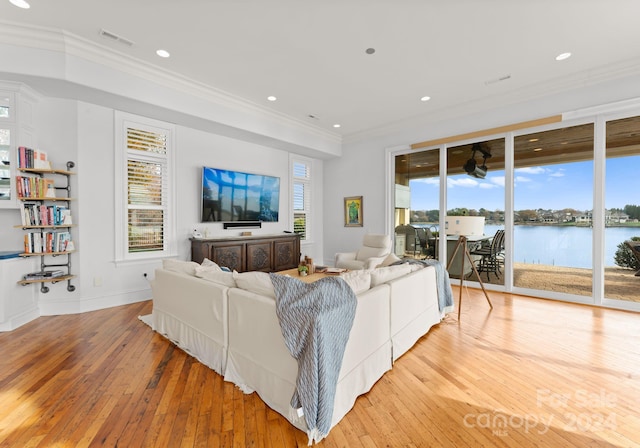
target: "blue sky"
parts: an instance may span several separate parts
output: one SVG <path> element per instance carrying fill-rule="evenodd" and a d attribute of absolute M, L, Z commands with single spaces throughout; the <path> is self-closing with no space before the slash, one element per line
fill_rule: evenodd
<path fill-rule="evenodd" d="M 583 211 L 592 209 L 593 187 L 593 161 L 515 169 L 515 209 L 556 209 L 572 208 Z M 504 210 L 505 179 L 504 171 L 494 172 L 489 171 L 485 179 L 477 179 L 465 174 L 451 176 L 447 179 L 448 187 L 448 200 L 447 209 L 467 207 L 477 209 Z M 606 208 L 622 208 L 628 204 L 640 205 L 640 156 L 607 159 Z M 438 209 L 439 178 L 430 178 L 411 181 L 411 210 L 423 210 Z"/>

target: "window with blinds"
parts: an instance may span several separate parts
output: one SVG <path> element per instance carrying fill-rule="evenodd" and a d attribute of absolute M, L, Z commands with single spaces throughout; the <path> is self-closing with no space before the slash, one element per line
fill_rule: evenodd
<path fill-rule="evenodd" d="M 293 212 L 293 231 L 301 235 L 301 240 L 310 240 L 310 215 L 311 199 L 310 201 L 311 180 L 310 163 L 305 161 L 294 160 L 292 164 L 292 176 L 293 180 L 292 184 Z"/>
<path fill-rule="evenodd" d="M 163 251 L 165 242 L 164 227 L 167 191 L 165 170 L 167 163 L 166 157 L 167 151 L 167 136 L 150 131 L 127 127 L 127 190 L 128 228 L 128 253 L 140 252 Z"/>
<path fill-rule="evenodd" d="M 164 256 L 169 254 L 170 229 L 172 229 L 170 191 L 171 179 L 170 156 L 174 129 L 171 125 L 122 113 L 123 117 L 119 140 L 122 144 L 120 163 L 122 169 L 120 213 L 116 217 L 119 222 L 120 234 L 117 238 L 117 258 L 122 260 Z"/>

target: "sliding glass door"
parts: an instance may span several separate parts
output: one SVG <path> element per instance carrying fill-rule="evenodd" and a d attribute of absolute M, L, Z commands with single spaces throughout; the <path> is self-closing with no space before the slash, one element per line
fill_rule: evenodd
<path fill-rule="evenodd" d="M 437 241 L 438 233 L 440 184 L 439 179 L 440 166 L 438 149 L 432 149 L 395 156 L 394 214 L 394 245 L 396 255 L 401 257 L 424 258 L 438 258 Z"/>
<path fill-rule="evenodd" d="M 492 241 L 499 230 L 504 232 L 505 188 L 505 140 L 502 138 L 475 142 L 447 148 L 447 200 L 446 209 L 448 228 L 444 230 L 447 234 L 447 261 L 451 277 L 460 278 L 461 272 L 464 279 L 477 280 L 468 258 L 462 265 L 463 246 L 453 255 L 459 238 L 458 230 L 451 227 L 458 222 L 479 222 L 479 228 L 474 224 L 462 231 L 468 239 L 467 247 L 473 263 L 478 270 L 484 283 L 504 284 L 505 261 L 503 240 Z M 466 219 L 458 220 L 457 217 L 476 217 L 480 220 Z"/>
<path fill-rule="evenodd" d="M 514 184 L 513 285 L 518 287 L 584 296 L 592 296 L 592 267 L 593 181 L 594 125 L 590 124 L 575 126 L 517 136 L 514 140 Z"/>
<path fill-rule="evenodd" d="M 635 253 L 629 245 L 640 248 L 640 116 L 606 121 L 605 201 L 605 215 L 604 256 L 605 260 L 604 281 L 604 298 L 640 302 L 640 252 Z"/>
<path fill-rule="evenodd" d="M 460 216 L 484 218 L 483 231 L 472 237 L 468 248 L 483 282 L 501 286 L 507 291 L 516 291 L 551 298 L 639 309 L 640 245 L 640 115 L 636 112 L 630 117 L 622 114 L 584 118 L 569 125 L 563 123 L 509 133 L 500 138 L 445 144 L 437 148 L 395 156 L 395 230 L 398 255 L 422 257 L 435 256 L 447 266 L 459 236 L 447 228 L 440 228 L 440 222 L 450 223 Z M 435 255 L 424 251 L 417 237 L 413 239 L 406 234 L 407 228 L 427 228 L 438 237 Z M 475 280 L 469 265 L 461 266 L 459 254 L 449 267 L 451 277 Z M 487 258 L 486 251 L 499 232 L 503 232 L 503 238 L 493 258 Z M 447 258 L 438 252 L 446 247 Z M 446 169 L 440 165 L 439 160 L 446 160 Z M 446 184 L 446 192 L 439 191 Z M 513 179 L 513 185 L 504 182 Z"/>

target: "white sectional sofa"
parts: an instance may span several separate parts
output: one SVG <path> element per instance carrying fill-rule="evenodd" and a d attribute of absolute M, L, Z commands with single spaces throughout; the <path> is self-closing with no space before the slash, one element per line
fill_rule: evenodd
<path fill-rule="evenodd" d="M 200 361 L 233 382 L 246 393 L 256 391 L 266 404 L 281 414 L 300 430 L 307 431 L 305 420 L 292 413 L 289 404 L 295 388 L 298 369 L 296 360 L 287 351 L 275 309 L 275 296 L 269 274 L 258 272 L 233 273 L 209 272 L 195 263 L 168 260 L 162 269 L 158 269 L 152 282 L 153 298 L 153 328 Z M 350 273 L 344 278 L 357 295 L 356 315 L 349 336 L 338 380 L 331 427 L 335 426 L 353 406 L 357 397 L 369 391 L 398 358 L 408 350 L 453 308 L 439 310 L 435 268 L 404 264 Z"/>

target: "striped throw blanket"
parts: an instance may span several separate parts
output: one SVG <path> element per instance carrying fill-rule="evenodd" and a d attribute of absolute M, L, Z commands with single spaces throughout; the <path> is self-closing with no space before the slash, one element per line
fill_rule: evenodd
<path fill-rule="evenodd" d="M 308 284 L 291 277 L 271 273 L 270 277 L 274 286 L 276 298 L 276 311 L 287 348 L 298 363 L 298 373 L 295 390 L 291 402 L 292 410 L 302 409 L 307 428 L 310 445 L 323 439 L 330 431 L 337 383 L 346 345 L 355 315 L 357 300 L 353 291 L 341 278 L 327 277 Z"/>

